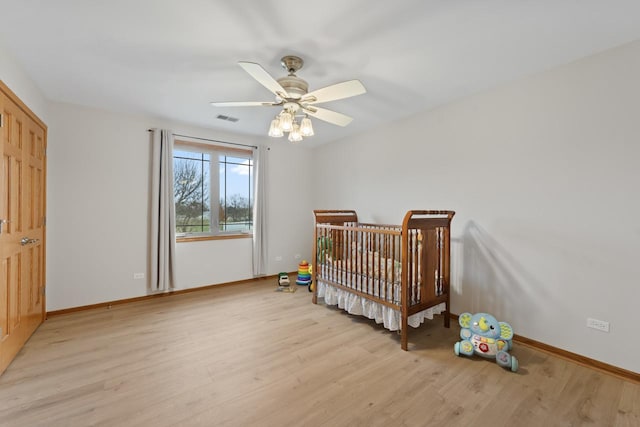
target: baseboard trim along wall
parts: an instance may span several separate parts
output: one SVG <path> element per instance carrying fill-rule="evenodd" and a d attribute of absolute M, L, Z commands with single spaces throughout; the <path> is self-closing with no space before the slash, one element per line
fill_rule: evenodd
<path fill-rule="evenodd" d="M 573 362 L 583 366 L 603 372 L 631 382 L 640 383 L 640 374 L 632 371 L 627 370 L 602 362 L 574 353 L 519 335 L 515 334 L 512 340 L 521 344 Z M 457 321 L 459 315 L 450 313 L 451 319 Z"/>
<path fill-rule="evenodd" d="M 531 347 L 550 354 L 566 359 L 583 366 L 607 373 L 631 382 L 640 383 L 640 374 L 611 365 L 571 352 L 525 337 L 514 334 L 514 341 L 526 346 Z"/>
<path fill-rule="evenodd" d="M 161 298 L 188 293 L 201 291 L 214 288 L 237 285 L 266 280 L 272 280 L 276 283 L 278 275 L 271 275 L 223 283 L 184 289 L 156 293 L 142 296 L 93 304 L 68 308 L 59 310 L 50 311 L 46 313 L 46 318 L 77 312 L 100 308 L 107 308 L 116 305 L 126 304 L 134 302 L 143 301 L 157 298 Z"/>
<path fill-rule="evenodd" d="M 514 334 L 513 340 L 521 344 L 573 362 L 583 366 L 603 372 L 631 382 L 640 383 L 640 374 L 632 371 L 627 370 L 602 362 L 552 346 L 520 335 Z M 199 287 L 178 290 L 107 302 L 47 312 L 47 318 L 60 315 L 99 308 L 107 308 L 111 306 L 152 299 L 166 297 L 205 290 L 225 286 L 230 286 L 244 284 L 258 281 L 277 280 L 278 275 L 267 276 Z M 458 315 L 450 313 L 451 320 L 457 321 Z M 288 274 L 295 274 L 294 271 Z"/>

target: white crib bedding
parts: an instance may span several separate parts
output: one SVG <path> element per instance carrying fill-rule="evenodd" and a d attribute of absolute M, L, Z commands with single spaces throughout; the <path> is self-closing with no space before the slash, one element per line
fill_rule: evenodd
<path fill-rule="evenodd" d="M 397 305 L 401 305 L 401 269 L 398 269 L 397 274 L 386 276 L 389 278 L 393 277 L 393 282 L 377 275 L 369 276 L 360 273 L 356 273 L 350 269 L 344 270 L 341 265 L 334 263 L 331 265 L 323 264 L 319 265 L 318 280 L 325 279 L 364 293 L 380 298 Z M 412 285 L 412 294 L 414 299 L 410 302 L 414 304 L 420 300 L 420 288 L 415 281 Z M 435 294 L 440 295 L 437 289 Z"/>
<path fill-rule="evenodd" d="M 351 288 L 384 299 L 389 302 L 396 304 L 400 304 L 400 292 L 401 288 L 399 275 L 394 283 L 377 278 L 364 275 L 359 273 L 355 273 L 349 270 L 346 271 L 340 268 L 331 267 L 326 265 L 320 265 L 318 280 L 325 279 Z"/>
<path fill-rule="evenodd" d="M 353 315 L 361 315 L 374 320 L 379 324 L 383 324 L 385 328 L 391 331 L 395 331 L 400 330 L 401 318 L 401 313 L 400 311 L 336 287 L 330 285 L 318 278 L 318 297 L 322 297 L 327 305 L 335 305 Z M 426 319 L 433 319 L 434 314 L 440 314 L 446 310 L 446 303 L 439 304 L 408 317 L 408 324 L 415 328 L 419 327 Z M 399 285 L 394 286 L 398 291 Z"/>

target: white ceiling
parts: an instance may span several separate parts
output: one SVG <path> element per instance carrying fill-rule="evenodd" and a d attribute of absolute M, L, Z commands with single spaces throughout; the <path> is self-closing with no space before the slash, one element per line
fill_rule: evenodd
<path fill-rule="evenodd" d="M 276 78 L 286 74 L 279 64 L 283 54 L 301 55 L 306 65 L 296 74 L 309 82 L 310 90 L 351 79 L 360 79 L 369 91 L 364 95 L 321 105 L 354 117 L 354 121 L 345 129 L 314 120 L 317 135 L 307 141 L 313 145 L 345 137 L 517 78 L 556 66 L 640 38 L 640 0 L 324 0 L 320 1 L 202 0 L 0 0 L 0 38 L 50 101 L 71 103 L 122 112 L 147 114 L 226 131 L 264 135 L 276 110 L 272 107 L 212 108 L 209 101 L 272 101 L 274 97 L 236 64 L 239 60 L 258 62 Z M 215 119 L 217 113 L 240 118 L 236 124 Z"/>

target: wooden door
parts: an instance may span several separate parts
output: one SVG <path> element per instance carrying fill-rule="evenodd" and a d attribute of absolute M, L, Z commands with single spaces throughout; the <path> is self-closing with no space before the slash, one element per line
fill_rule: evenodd
<path fill-rule="evenodd" d="M 45 249 L 46 131 L 46 126 L 0 81 L 0 111 L 2 123 L 0 130 L 0 214 L 1 229 L 0 234 L 0 373 L 2 373 L 44 319 Z"/>

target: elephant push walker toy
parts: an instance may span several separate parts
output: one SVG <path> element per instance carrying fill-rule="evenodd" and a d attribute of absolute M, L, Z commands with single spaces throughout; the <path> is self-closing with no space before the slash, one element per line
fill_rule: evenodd
<path fill-rule="evenodd" d="M 495 359 L 497 364 L 514 372 L 518 371 L 518 362 L 515 356 L 508 353 L 512 346 L 513 331 L 511 326 L 505 322 L 498 322 L 494 316 L 486 313 L 479 313 L 473 314 L 465 312 L 459 316 L 459 323 L 462 328 L 460 334 L 462 340 L 455 343 L 454 348 L 455 354 L 459 356 L 463 355 L 468 356 L 475 354 L 486 358 Z"/>

